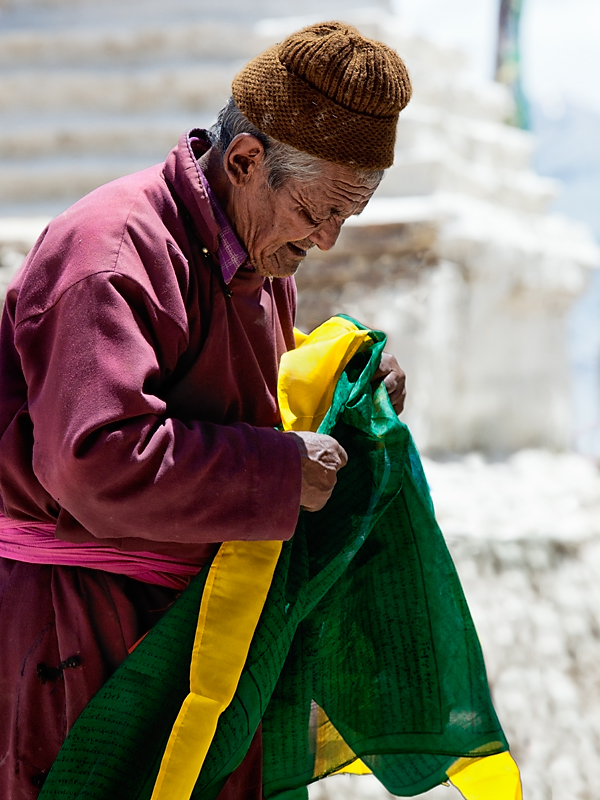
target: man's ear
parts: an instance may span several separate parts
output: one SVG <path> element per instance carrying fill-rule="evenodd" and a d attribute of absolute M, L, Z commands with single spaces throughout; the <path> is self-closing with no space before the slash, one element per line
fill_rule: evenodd
<path fill-rule="evenodd" d="M 265 152 L 263 144 L 254 136 L 248 133 L 241 133 L 234 138 L 227 149 L 223 158 L 223 168 L 231 183 L 238 188 L 247 183 L 259 166 L 263 163 Z"/>

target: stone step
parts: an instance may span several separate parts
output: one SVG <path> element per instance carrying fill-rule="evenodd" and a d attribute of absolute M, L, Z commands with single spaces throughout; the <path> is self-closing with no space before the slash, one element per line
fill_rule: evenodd
<path fill-rule="evenodd" d="M 433 195 L 439 193 L 459 193 L 520 211 L 542 214 L 557 194 L 557 183 L 552 179 L 540 177 L 532 172 L 503 168 L 462 158 L 448 148 L 433 147 L 428 150 L 397 156 L 395 163 L 388 171 L 377 192 L 380 197 L 399 197 Z"/>
<path fill-rule="evenodd" d="M 194 127 L 206 128 L 212 125 L 216 118 L 215 113 L 201 113 L 189 112 L 158 115 L 84 115 L 69 114 L 23 117 L 15 119 L 13 115 L 0 115 L 0 160 L 26 161 L 32 158 L 40 159 L 61 156 L 75 157 L 92 156 L 147 157 L 156 161 L 163 159 L 178 140 L 182 133 Z"/>
<path fill-rule="evenodd" d="M 401 153 L 441 142 L 459 156 L 473 162 L 482 163 L 495 167 L 499 165 L 514 170 L 529 169 L 535 143 L 535 139 L 529 132 L 499 123 L 473 119 L 432 106 L 423 105 L 418 98 L 403 111 L 399 121 L 396 148 Z"/>
<path fill-rule="evenodd" d="M 75 24 L 84 25 L 112 20 L 116 27 L 136 21 L 168 23 L 175 19 L 199 20 L 197 19 L 252 21 L 274 16 L 281 17 L 303 14 L 319 15 L 321 19 L 334 19 L 340 17 L 340 3 L 333 0 L 304 0 L 300 3 L 295 0 L 254 0 L 250 3 L 245 0 L 221 0 L 217 3 L 212 0 L 129 0 L 125 3 L 119 3 L 114 0 L 4 0 L 0 6 L 0 19 L 3 27 L 24 27 L 57 28 Z M 390 0 L 344 0 L 343 7 L 346 14 L 365 7 L 389 14 L 392 10 Z"/>
<path fill-rule="evenodd" d="M 436 73 L 423 74 L 418 68 L 410 72 L 413 88 L 413 102 L 436 108 L 460 117 L 500 124 L 504 123 L 511 116 L 514 104 L 508 88 L 498 83 L 477 84 L 459 75 Z"/>
<path fill-rule="evenodd" d="M 17 204 L 28 202 L 64 201 L 65 206 L 101 185 L 131 172 L 140 170 L 157 163 L 157 159 L 147 158 L 121 157 L 32 159 L 21 161 L 0 161 L 0 203 L 7 207 Z"/>
<path fill-rule="evenodd" d="M 139 67 L 127 70 L 112 68 L 59 68 L 4 70 L 0 74 L 0 112 L 23 113 L 28 110 L 39 112 L 54 112 L 67 110 L 117 112 L 123 113 L 176 110 L 197 111 L 209 108 L 219 109 L 229 95 L 232 77 L 243 65 L 243 61 L 221 63 L 208 61 L 189 64 L 174 64 L 167 67 Z"/>
<path fill-rule="evenodd" d="M 207 20 L 152 26 L 145 21 L 118 27 L 105 19 L 102 25 L 91 27 L 70 27 L 53 30 L 30 28 L 4 30 L 0 35 L 0 67 L 23 68 L 76 65 L 81 66 L 151 64 L 155 65 L 168 61 L 188 59 L 248 59 L 272 44 L 272 40 L 258 33 L 253 24 L 242 26 Z"/>

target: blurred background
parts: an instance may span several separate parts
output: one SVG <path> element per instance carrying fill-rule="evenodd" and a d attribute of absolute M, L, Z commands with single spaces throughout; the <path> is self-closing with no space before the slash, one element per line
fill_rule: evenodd
<path fill-rule="evenodd" d="M 600 3 L 596 0 L 301 0 L 127 0 L 0 0 L 0 295 L 48 220 L 101 183 L 162 160 L 186 128 L 210 125 L 229 94 L 231 77 L 247 59 L 300 26 L 322 19 L 341 18 L 395 47 L 410 67 L 415 97 L 401 117 L 395 162 L 365 213 L 347 224 L 334 251 L 311 254 L 298 273 L 300 327 L 311 328 L 333 313 L 344 312 L 388 333 L 390 346 L 408 373 L 409 399 L 405 417 L 422 452 L 440 523 L 453 553 L 481 638 L 496 706 L 521 769 L 528 800 L 597 800 L 600 759 L 600 276 Z M 333 777 L 311 789 L 312 800 L 390 797 L 372 778 Z M 440 787 L 426 797 L 459 797 L 455 789 Z"/>

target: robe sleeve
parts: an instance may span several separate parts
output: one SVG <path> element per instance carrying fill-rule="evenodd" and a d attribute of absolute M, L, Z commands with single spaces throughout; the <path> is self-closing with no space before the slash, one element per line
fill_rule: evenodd
<path fill-rule="evenodd" d="M 49 309 L 20 321 L 15 336 L 29 390 L 29 409 L 34 427 L 33 469 L 39 481 L 56 502 L 97 538 L 135 537 L 164 542 L 219 542 L 228 540 L 289 539 L 296 526 L 300 501 L 301 463 L 296 443 L 283 432 L 242 423 L 219 425 L 201 421 L 184 421 L 170 417 L 158 390 L 166 378 L 164 365 L 178 354 L 161 352 L 167 342 L 171 351 L 185 347 L 175 321 L 153 304 L 133 279 L 115 273 L 93 274 L 69 287 Z"/>

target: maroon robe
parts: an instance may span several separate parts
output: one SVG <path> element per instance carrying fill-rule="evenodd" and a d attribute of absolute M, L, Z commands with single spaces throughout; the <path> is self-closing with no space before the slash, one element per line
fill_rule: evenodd
<path fill-rule="evenodd" d="M 190 556 L 203 563 L 224 540 L 287 539 L 293 534 L 300 506 L 301 460 L 294 439 L 273 429 L 279 422 L 276 387 L 279 357 L 293 345 L 294 279 L 270 280 L 243 266 L 225 288 L 216 258 L 218 227 L 198 177 L 197 158 L 206 144 L 193 145 L 185 135 L 165 163 L 101 187 L 58 217 L 46 229 L 8 291 L 0 332 L 0 511 L 12 518 L 56 523 L 56 537 L 70 542 L 99 541 L 117 548 Z M 40 566 L 0 559 L 0 797 L 15 800 L 35 798 L 61 743 L 80 711 L 173 599 L 175 592 L 84 567 Z M 232 776 L 229 796 L 251 800 L 260 796 L 260 742 L 256 742 L 237 776 Z"/>

